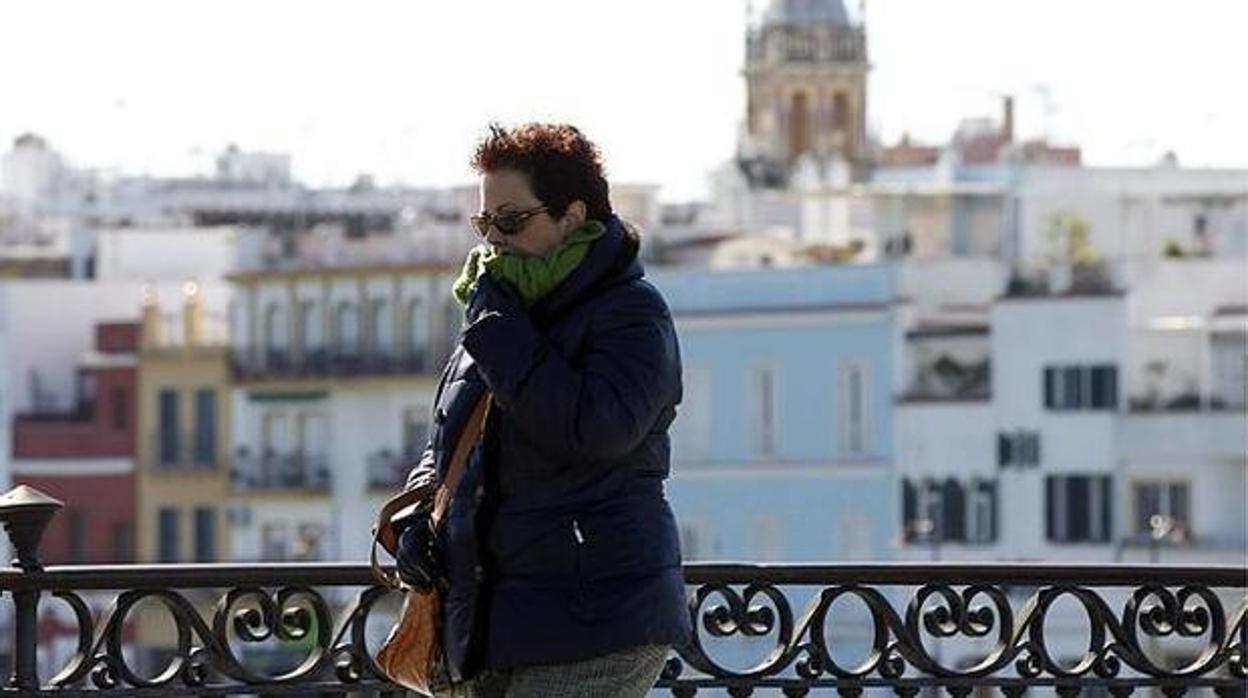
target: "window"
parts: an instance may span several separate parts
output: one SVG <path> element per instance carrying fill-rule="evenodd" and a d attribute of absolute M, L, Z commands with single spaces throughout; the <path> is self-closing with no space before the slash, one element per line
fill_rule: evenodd
<path fill-rule="evenodd" d="M 319 411 L 302 411 L 298 414 L 295 450 L 298 454 L 317 455 L 324 455 L 327 449 L 327 432 L 325 415 Z"/>
<path fill-rule="evenodd" d="M 1134 516 L 1133 531 L 1138 537 L 1150 539 L 1154 536 L 1154 525 L 1169 540 L 1185 538 L 1190 529 L 1190 488 L 1186 482 L 1153 482 L 1151 483 L 1136 483 L 1133 487 Z"/>
<path fill-rule="evenodd" d="M 286 317 L 281 305 L 277 303 L 270 303 L 265 312 L 264 337 L 266 350 L 270 352 L 281 351 L 287 348 L 287 336 Z"/>
<path fill-rule="evenodd" d="M 159 407 L 159 463 L 163 466 L 175 466 L 179 464 L 179 453 L 181 448 L 179 437 L 179 395 L 177 391 L 172 389 L 161 389 L 158 397 Z"/>
<path fill-rule="evenodd" d="M 319 350 L 321 346 L 321 326 L 314 301 L 304 300 L 298 303 L 296 330 L 296 344 L 300 352 L 309 352 Z"/>
<path fill-rule="evenodd" d="M 951 541 L 966 541 L 966 528 L 967 508 L 965 488 L 956 479 L 948 478 L 940 487 L 940 510 L 941 514 L 937 528 L 938 534 L 942 540 Z"/>
<path fill-rule="evenodd" d="M 919 543 L 958 542 L 984 545 L 997 540 L 997 488 L 995 480 L 973 480 L 969 485 L 950 477 L 942 481 L 927 479 L 917 483 L 910 480 L 902 480 L 903 516 L 903 537 L 906 541 Z"/>
<path fill-rule="evenodd" d="M 806 92 L 798 91 L 791 98 L 789 113 L 789 153 L 791 157 L 796 157 L 808 151 L 812 144 L 810 105 Z"/>
<path fill-rule="evenodd" d="M 339 351 L 345 353 L 353 353 L 358 351 L 359 345 L 358 320 L 354 306 L 349 301 L 343 301 L 338 304 L 335 317 L 335 332 L 336 346 Z"/>
<path fill-rule="evenodd" d="M 996 540 L 997 534 L 997 487 L 995 481 L 978 481 L 973 483 L 971 488 L 970 515 L 967 541 L 973 543 L 990 543 Z"/>
<path fill-rule="evenodd" d="M 195 390 L 195 439 L 194 443 L 195 457 L 194 461 L 196 465 L 211 466 L 215 464 L 217 443 L 216 434 L 217 419 L 216 398 L 216 390 L 206 388 Z"/>
<path fill-rule="evenodd" d="M 195 562 L 214 562 L 217 556 L 216 545 L 216 510 L 209 507 L 195 508 L 194 518 Z"/>
<path fill-rule="evenodd" d="M 1040 438 L 1038 432 L 1020 431 L 1013 432 L 1002 432 L 997 435 L 997 462 L 999 467 L 1031 467 L 1038 466 L 1040 462 Z"/>
<path fill-rule="evenodd" d="M 124 430 L 128 428 L 129 422 L 129 413 L 128 409 L 129 403 L 128 396 L 128 392 L 125 388 L 117 387 L 112 390 L 112 425 L 115 430 Z"/>
<path fill-rule="evenodd" d="M 1225 407 L 1243 409 L 1248 402 L 1248 335 L 1242 331 L 1236 332 L 1214 332 L 1210 338 L 1210 360 L 1212 372 L 1213 403 L 1221 402 Z"/>
<path fill-rule="evenodd" d="M 754 378 L 754 385 L 756 412 L 755 417 L 755 454 L 762 456 L 774 455 L 776 451 L 776 422 L 775 376 L 773 368 L 760 368 L 755 371 Z"/>
<path fill-rule="evenodd" d="M 173 508 L 161 508 L 158 512 L 158 560 L 163 563 L 178 562 L 180 557 L 179 552 L 180 533 L 178 511 Z"/>
<path fill-rule="evenodd" d="M 834 94 L 832 116 L 832 129 L 838 131 L 845 131 L 849 130 L 849 107 L 847 93 L 839 91 Z"/>
<path fill-rule="evenodd" d="M 367 327 L 366 336 L 368 353 L 374 355 L 389 352 L 393 340 L 392 325 L 388 320 L 389 304 L 385 299 L 379 298 L 367 300 Z"/>
<path fill-rule="evenodd" d="M 1113 409 L 1117 407 L 1117 367 L 1113 365 L 1093 365 L 1091 366 L 1050 366 L 1045 368 L 1043 374 L 1043 386 L 1044 404 L 1046 408 L 1059 410 L 1098 409 Z"/>
<path fill-rule="evenodd" d="M 709 457 L 712 429 L 712 391 L 710 370 L 703 367 L 691 367 L 685 369 L 682 379 L 683 397 L 672 431 L 674 456 L 681 462 L 705 462 Z"/>
<path fill-rule="evenodd" d="M 73 563 L 87 562 L 87 513 L 80 509 L 74 508 L 67 511 L 67 546 L 66 553 L 68 562 Z"/>
<path fill-rule="evenodd" d="M 407 311 L 407 327 L 409 351 L 413 353 L 425 352 L 428 342 L 429 321 L 425 306 L 420 299 L 413 299 L 408 302 Z"/>
<path fill-rule="evenodd" d="M 1106 476 L 1070 475 L 1066 476 L 1050 476 L 1046 478 L 1046 535 L 1048 540 L 1056 542 L 1109 542 L 1112 533 L 1111 500 L 1111 478 Z"/>
<path fill-rule="evenodd" d="M 429 410 L 423 407 L 405 408 L 403 416 L 402 433 L 403 455 L 404 459 L 413 463 L 423 455 L 424 450 L 428 444 L 429 434 Z"/>
<path fill-rule="evenodd" d="M 868 451 L 869 435 L 868 404 L 869 396 L 867 367 L 862 361 L 842 364 L 838 373 L 838 386 L 839 396 L 837 410 L 840 416 L 839 437 L 840 450 L 844 455 L 855 456 L 865 455 Z"/>

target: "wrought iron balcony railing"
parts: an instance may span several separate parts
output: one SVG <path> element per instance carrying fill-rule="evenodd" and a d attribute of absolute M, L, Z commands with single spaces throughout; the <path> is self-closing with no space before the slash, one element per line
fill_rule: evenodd
<path fill-rule="evenodd" d="M 656 687 L 679 697 L 718 690 L 740 697 L 766 690 L 799 697 L 824 688 L 854 698 L 867 689 L 883 689 L 902 698 L 912 698 L 926 687 L 941 687 L 955 698 L 989 687 L 1013 698 L 1032 688 L 1047 687 L 1068 698 L 1090 689 L 1122 698 L 1152 686 L 1172 698 L 1198 688 L 1211 689 L 1221 697 L 1242 696 L 1248 683 L 1247 571 L 1239 567 L 876 564 L 798 565 L 696 564 L 687 566 L 688 609 L 696 630 L 692 643 L 675 649 Z M 365 694 L 398 690 L 380 672 L 371 654 L 392 617 L 394 594 L 374 585 L 365 564 L 194 565 L 41 567 L 38 558 L 38 537 L 61 504 L 23 486 L 0 498 L 0 516 L 17 551 L 16 567 L 0 570 L 0 590 L 13 606 L 14 667 L 11 688 L 25 695 L 79 695 L 98 691 L 116 696 Z M 145 674 L 132 666 L 134 616 L 141 605 L 163 607 L 175 629 L 162 667 Z M 75 628 L 75 649 L 53 675 L 40 678 L 36 661 L 40 613 L 53 604 L 70 610 Z M 283 641 L 298 651 L 288 670 L 274 670 L 249 661 L 246 646 Z M 106 609 L 94 615 L 86 599 L 98 593 L 111 600 Z M 725 653 L 756 657 L 743 663 L 727 661 Z M 1057 635 L 1073 621 L 1075 641 Z M 202 601 L 206 591 L 217 597 L 212 607 Z M 862 656 L 846 658 L 846 648 Z"/>
<path fill-rule="evenodd" d="M 325 349 L 312 349 L 299 352 L 287 349 L 263 349 L 259 347 L 236 348 L 231 353 L 230 363 L 232 376 L 239 381 L 252 381 L 304 379 L 345 378 L 386 375 L 434 375 L 451 353 L 445 341 L 420 348 L 400 351 Z"/>
<path fill-rule="evenodd" d="M 218 467 L 220 459 L 217 453 L 219 442 L 214 432 L 175 431 L 175 432 L 154 432 L 148 435 L 148 461 L 144 466 L 160 471 L 181 471 L 212 470 Z"/>
<path fill-rule="evenodd" d="M 236 453 L 231 474 L 231 482 L 235 489 L 242 491 L 299 491 L 328 492 L 331 486 L 331 473 L 326 455 L 300 452 L 280 453 L 269 451 L 253 454 L 241 447 Z"/>
<path fill-rule="evenodd" d="M 409 455 L 396 454 L 388 449 L 383 449 L 368 456 L 366 461 L 367 475 L 367 486 L 370 491 L 391 491 L 401 487 L 405 482 L 412 463 L 416 462 L 420 455 L 414 459 Z"/>

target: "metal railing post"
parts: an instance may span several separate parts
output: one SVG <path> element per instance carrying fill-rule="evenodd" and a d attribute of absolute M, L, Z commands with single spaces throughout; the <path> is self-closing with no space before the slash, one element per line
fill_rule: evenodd
<path fill-rule="evenodd" d="M 0 520 L 17 555 L 12 564 L 25 574 L 43 569 L 38 555 L 39 544 L 47 525 L 55 514 L 63 507 L 63 503 L 30 486 L 21 485 L 0 496 Z M 14 648 L 13 671 L 8 686 L 22 690 L 37 690 L 39 686 L 36 652 L 38 642 L 37 611 L 40 592 L 36 589 L 20 589 L 13 592 L 14 614 Z"/>

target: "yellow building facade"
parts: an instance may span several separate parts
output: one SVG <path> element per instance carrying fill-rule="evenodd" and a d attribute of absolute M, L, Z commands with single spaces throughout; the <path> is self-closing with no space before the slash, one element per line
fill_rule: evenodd
<path fill-rule="evenodd" d="M 229 545 L 227 516 L 230 493 L 230 416 L 228 346 L 223 327 L 216 328 L 206 321 L 195 284 L 187 284 L 180 308 L 175 313 L 163 313 L 157 299 L 150 294 L 144 299 L 138 383 L 140 396 L 137 443 L 137 553 L 141 562 L 214 562 L 228 558 Z"/>

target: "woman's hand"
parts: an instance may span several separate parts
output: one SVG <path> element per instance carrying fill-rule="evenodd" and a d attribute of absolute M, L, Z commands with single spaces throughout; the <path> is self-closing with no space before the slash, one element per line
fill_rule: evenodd
<path fill-rule="evenodd" d="M 468 326 L 472 325 L 487 315 L 494 314 L 505 317 L 524 316 L 527 312 L 517 293 L 507 282 L 497 280 L 487 273 L 482 273 L 477 279 L 467 305 L 465 314 Z"/>
<path fill-rule="evenodd" d="M 413 516 L 412 521 L 400 532 L 396 552 L 396 569 L 401 580 L 413 589 L 424 592 L 428 591 L 435 585 L 438 578 L 438 567 L 435 554 L 433 533 L 427 511 L 423 511 Z"/>

